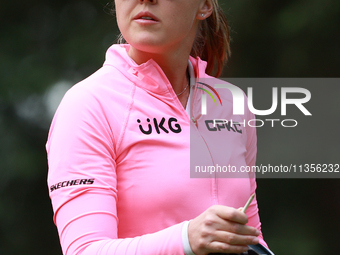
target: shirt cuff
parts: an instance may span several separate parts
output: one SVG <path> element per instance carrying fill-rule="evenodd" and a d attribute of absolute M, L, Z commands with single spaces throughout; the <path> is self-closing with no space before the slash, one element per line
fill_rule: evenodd
<path fill-rule="evenodd" d="M 185 255 L 195 255 L 192 250 L 190 245 L 188 236 L 188 232 L 189 222 L 191 221 L 187 221 L 183 224 L 182 231 L 182 240 L 183 248 Z"/>

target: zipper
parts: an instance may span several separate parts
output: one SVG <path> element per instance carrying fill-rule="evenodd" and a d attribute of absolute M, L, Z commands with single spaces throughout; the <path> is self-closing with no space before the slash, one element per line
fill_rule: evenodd
<path fill-rule="evenodd" d="M 194 116 L 194 111 L 193 107 L 194 108 L 195 97 L 197 97 L 197 90 L 195 87 L 195 92 L 194 90 L 193 95 L 190 104 L 190 110 L 191 120 L 194 124 L 201 138 L 204 142 L 209 152 L 210 152 L 210 149 L 205 140 L 201 134 L 198 129 L 198 123 Z M 217 182 L 216 173 L 214 173 L 214 178 L 211 178 L 211 193 L 212 201 L 214 205 L 219 204 L 218 199 L 218 184 Z M 212 155 L 210 153 L 210 157 L 213 164 L 214 166 L 214 159 Z"/>
<path fill-rule="evenodd" d="M 192 115 L 191 119 L 197 128 L 198 128 L 197 123 L 197 121 Z"/>

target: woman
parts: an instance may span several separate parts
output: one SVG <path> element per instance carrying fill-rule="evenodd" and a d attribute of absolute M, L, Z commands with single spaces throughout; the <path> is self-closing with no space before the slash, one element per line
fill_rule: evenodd
<path fill-rule="evenodd" d="M 240 253 L 248 250 L 248 245 L 260 243 L 265 245 L 261 233 L 256 198 L 251 204 L 246 214 L 236 209 L 243 206 L 256 187 L 255 180 L 247 175 L 239 178 L 190 178 L 190 167 L 195 163 L 200 164 L 215 163 L 239 165 L 255 165 L 256 147 L 256 131 L 245 126 L 239 134 L 232 131 L 222 137 L 231 148 L 223 153 L 214 153 L 215 138 L 211 138 L 212 132 L 207 132 L 204 122 L 206 118 L 201 113 L 202 84 L 213 85 L 222 82 L 205 74 L 213 72 L 216 61 L 217 76 L 220 74 L 229 49 L 228 26 L 216 0 L 115 0 L 115 7 L 119 29 L 128 44 L 114 45 L 108 50 L 103 67 L 67 92 L 58 109 L 52 123 L 47 144 L 49 167 L 48 185 L 55 214 L 53 219 L 57 225 L 64 254 L 179 254 Z M 214 110 L 214 117 L 226 119 L 231 116 L 230 92 L 219 90 L 219 95 L 224 106 Z M 248 110 L 244 118 L 252 118 Z M 208 110 L 214 109 L 209 100 Z M 198 154 L 190 155 L 190 148 Z M 195 56 L 201 56 L 207 63 Z"/>

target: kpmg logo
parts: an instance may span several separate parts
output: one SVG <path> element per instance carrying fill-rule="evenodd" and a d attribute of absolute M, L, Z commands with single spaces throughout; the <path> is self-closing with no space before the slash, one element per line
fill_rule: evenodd
<path fill-rule="evenodd" d="M 292 87 L 281 87 L 281 116 L 287 116 L 287 105 L 294 105 L 306 116 L 313 116 L 306 108 L 303 104 L 309 102 L 311 98 L 311 94 L 310 91 L 304 88 Z M 219 84 L 215 85 L 215 88 L 222 89 L 227 89 L 231 92 L 233 100 L 233 115 L 244 115 L 245 111 L 245 99 L 244 92 L 239 88 L 231 84 L 226 83 L 224 84 Z M 255 108 L 253 102 L 253 90 L 252 86 L 247 88 L 248 107 L 251 112 L 256 115 L 263 116 L 268 116 L 274 113 L 277 109 L 279 104 L 278 99 L 279 99 L 277 86 L 272 88 L 272 104 L 270 108 L 265 110 L 260 110 Z M 273 128 L 276 122 L 280 122 L 283 127 L 294 127 L 298 125 L 297 120 L 293 119 L 286 119 L 282 120 L 278 119 L 253 119 L 248 121 L 248 124 L 244 119 L 243 126 L 247 125 L 253 127 L 263 127 L 265 122 L 270 122 Z M 201 115 L 207 115 L 207 99 L 206 94 L 202 94 Z M 212 91 L 216 94 L 222 106 L 222 103 L 220 97 L 214 88 L 206 84 L 199 82 L 199 83 L 208 87 Z M 288 98 L 289 93 L 299 94 L 304 96 L 301 98 Z M 228 120 L 214 119 L 214 125 L 218 122 L 223 121 L 226 123 L 230 121 L 232 126 L 232 120 Z M 198 88 L 208 93 L 213 99 L 216 106 L 217 104 L 215 99 L 210 92 L 202 88 Z"/>

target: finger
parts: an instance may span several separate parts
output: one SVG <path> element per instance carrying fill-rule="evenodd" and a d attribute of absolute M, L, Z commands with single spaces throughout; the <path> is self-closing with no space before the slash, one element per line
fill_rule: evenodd
<path fill-rule="evenodd" d="M 212 207 L 212 208 L 219 217 L 225 220 L 233 221 L 241 224 L 245 224 L 248 222 L 248 218 L 246 214 L 234 208 L 223 206 L 214 206 L 216 207 Z"/>
<path fill-rule="evenodd" d="M 221 226 L 217 229 L 227 232 L 229 232 L 240 235 L 245 235 L 258 236 L 260 233 L 261 232 L 257 229 L 251 226 L 249 226 L 237 223 L 228 221 L 225 221 L 225 223 L 220 225 Z"/>
<path fill-rule="evenodd" d="M 225 220 L 217 217 L 214 221 L 210 221 L 209 227 L 211 227 L 217 230 L 234 233 L 236 234 L 243 235 L 247 235 L 258 236 L 260 233 L 261 232 L 257 229 L 251 226 L 249 226 L 235 222 L 229 220 Z"/>
<path fill-rule="evenodd" d="M 217 231 L 215 232 L 214 241 L 216 241 L 224 243 L 231 245 L 254 245 L 259 243 L 259 241 L 258 237 L 249 235 L 239 235 L 234 233 L 222 231 Z"/>
<path fill-rule="evenodd" d="M 208 252 L 211 253 L 242 253 L 248 251 L 248 249 L 249 249 L 247 245 L 232 245 L 221 242 L 215 241 L 211 243 L 210 244 L 208 248 L 209 249 Z"/>

